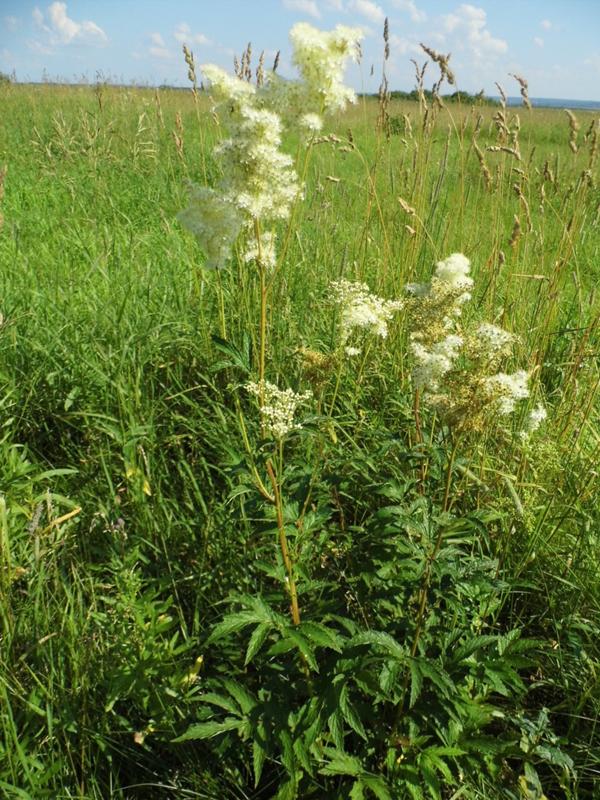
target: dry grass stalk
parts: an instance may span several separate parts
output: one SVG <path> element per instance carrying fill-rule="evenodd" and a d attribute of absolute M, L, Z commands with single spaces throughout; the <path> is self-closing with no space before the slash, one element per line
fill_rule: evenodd
<path fill-rule="evenodd" d="M 390 125 L 389 106 L 391 97 L 386 72 L 386 63 L 389 57 L 390 52 L 389 45 L 389 24 L 387 16 L 384 22 L 383 34 L 384 44 L 384 55 L 382 73 L 382 78 L 378 94 L 378 99 L 379 107 L 377 121 L 377 129 L 380 131 L 385 131 L 386 137 L 389 141 L 390 135 Z"/>
<path fill-rule="evenodd" d="M 592 123 L 588 132 L 589 134 L 590 147 L 589 170 L 594 170 L 598 147 L 598 133 L 600 126 L 600 120 L 594 120 Z"/>
<path fill-rule="evenodd" d="M 410 59 L 415 68 L 416 87 L 419 98 L 419 105 L 421 113 L 423 113 L 427 111 L 428 106 L 424 91 L 424 76 L 428 63 L 426 61 L 420 68 L 415 59 Z"/>
<path fill-rule="evenodd" d="M 273 64 L 272 71 L 275 73 L 277 70 L 279 65 L 280 57 L 280 50 L 278 50 L 275 56 L 274 62 Z"/>
<path fill-rule="evenodd" d="M 495 82 L 495 84 L 498 89 L 501 100 L 501 104 L 504 111 L 506 111 L 507 103 L 507 96 L 504 89 L 503 88 L 499 83 Z"/>
<path fill-rule="evenodd" d="M 175 117 L 175 122 L 176 128 L 172 132 L 176 147 L 178 156 L 182 162 L 184 159 L 184 131 L 183 124 L 180 112 L 177 110 Z"/>
<path fill-rule="evenodd" d="M 414 215 L 417 211 L 407 203 L 403 198 L 399 197 L 398 196 L 398 201 L 403 211 L 409 215 Z"/>
<path fill-rule="evenodd" d="M 532 106 L 528 94 L 528 81 L 523 77 L 517 74 L 513 73 L 509 73 L 518 83 L 520 87 L 520 93 L 523 100 L 523 105 L 531 110 Z"/>
<path fill-rule="evenodd" d="M 513 249 L 515 249 L 520 239 L 522 234 L 522 230 L 520 221 L 519 217 L 515 213 L 514 218 L 514 223 L 512 232 L 511 237 L 508 244 Z"/>
<path fill-rule="evenodd" d="M 573 153 L 578 153 L 577 137 L 580 126 L 578 121 L 573 112 L 568 109 L 564 109 L 564 110 L 568 117 L 569 121 L 570 136 L 569 137 L 569 147 Z"/>
<path fill-rule="evenodd" d="M 487 189 L 491 190 L 493 186 L 493 181 L 492 176 L 486 163 L 485 158 L 483 153 L 476 142 L 475 138 L 473 138 L 472 144 L 478 159 L 482 173 L 484 177 L 485 183 Z"/>
<path fill-rule="evenodd" d="M 515 157 L 518 161 L 522 160 L 520 151 L 512 147 L 504 146 L 489 145 L 486 147 L 486 151 L 493 152 L 505 152 Z"/>
<path fill-rule="evenodd" d="M 259 88 L 263 86 L 264 82 L 265 75 L 264 66 L 264 60 L 265 54 L 264 49 L 260 55 L 256 71 L 256 84 Z"/>
<path fill-rule="evenodd" d="M 528 231 L 531 231 L 533 228 L 530 210 L 528 202 L 522 190 L 520 184 L 515 183 L 512 187 L 519 199 L 525 211 L 527 221 L 527 225 Z"/>
<path fill-rule="evenodd" d="M 421 47 L 439 67 L 441 75 L 440 79 L 433 89 L 434 95 L 441 85 L 444 79 L 446 79 L 449 85 L 455 85 L 455 76 L 449 66 L 450 52 L 446 55 L 438 53 L 438 52 L 420 42 Z"/>
<path fill-rule="evenodd" d="M 498 141 L 501 145 L 506 143 L 509 140 L 510 132 L 506 122 L 506 115 L 504 110 L 498 110 L 494 116 L 493 120 L 497 128 L 498 134 Z"/>

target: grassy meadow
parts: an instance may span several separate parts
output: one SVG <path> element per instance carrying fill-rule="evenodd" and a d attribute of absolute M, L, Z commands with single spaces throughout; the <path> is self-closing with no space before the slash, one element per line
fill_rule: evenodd
<path fill-rule="evenodd" d="M 503 133 L 495 106 L 421 108 L 417 102 L 390 102 L 383 114 L 377 99 L 365 99 L 333 118 L 307 149 L 292 134 L 283 141 L 305 183 L 304 197 L 278 229 L 280 262 L 270 277 L 264 342 L 260 324 L 261 284 L 257 270 L 238 254 L 224 271 L 203 270 L 203 251 L 175 217 L 187 204 L 186 180 L 212 185 L 219 176 L 212 150 L 224 129 L 206 96 L 164 89 L 0 85 L 0 167 L 6 165 L 0 209 L 0 378 L 0 796 L 22 800 L 128 798 L 409 798 L 510 800 L 600 797 L 600 455 L 599 359 L 600 199 L 597 149 L 600 124 L 592 113 L 577 112 L 578 131 L 562 110 L 507 109 Z M 394 314 L 386 340 L 372 336 L 352 362 L 336 349 L 337 314 L 329 284 L 342 278 L 366 283 L 380 298 L 399 298 L 406 282 L 429 281 L 436 263 L 457 251 L 471 259 L 474 288 L 460 322 L 493 321 L 518 337 L 505 369 L 529 371 L 531 396 L 505 424 L 456 435 L 432 411 L 416 405 L 404 313 Z M 301 425 L 279 448 L 264 434 L 256 402 L 243 387 L 258 376 L 262 342 L 267 381 L 314 394 L 297 412 Z M 526 415 L 540 401 L 548 417 L 525 444 L 518 435 Z M 292 586 L 299 617 L 289 620 Z"/>

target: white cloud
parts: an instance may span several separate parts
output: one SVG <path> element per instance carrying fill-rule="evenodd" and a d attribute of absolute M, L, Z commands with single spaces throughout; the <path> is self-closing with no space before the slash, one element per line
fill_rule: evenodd
<path fill-rule="evenodd" d="M 287 10 L 294 11 L 299 11 L 318 19 L 321 15 L 316 0 L 283 0 L 283 5 Z"/>
<path fill-rule="evenodd" d="M 152 57 L 157 58 L 163 60 L 170 60 L 174 58 L 174 54 L 166 48 L 158 46 L 149 46 L 148 52 Z"/>
<path fill-rule="evenodd" d="M 327 0 L 326 3 L 327 7 L 333 10 L 340 12 L 344 10 L 343 0 Z"/>
<path fill-rule="evenodd" d="M 5 26 L 8 31 L 13 31 L 17 28 L 19 20 L 13 16 L 5 16 L 3 21 Z"/>
<path fill-rule="evenodd" d="M 381 7 L 371 0 L 351 0 L 348 9 L 357 13 L 363 16 L 373 23 L 382 23 L 384 20 L 386 15 Z"/>
<path fill-rule="evenodd" d="M 540 24 L 542 28 L 546 30 L 550 30 L 553 26 L 550 20 L 545 19 L 543 20 L 542 20 Z"/>
<path fill-rule="evenodd" d="M 536 36 L 534 38 L 533 36 L 533 41 L 536 46 L 541 48 L 544 46 L 544 42 L 543 38 Z"/>
<path fill-rule="evenodd" d="M 392 56 L 397 55 L 418 54 L 422 54 L 422 50 L 417 42 L 391 33 L 390 38 L 390 49 Z"/>
<path fill-rule="evenodd" d="M 354 11 L 358 14 L 360 14 L 371 22 L 383 22 L 385 15 L 383 9 L 371 0 L 351 0 L 348 6 L 348 11 Z"/>
<path fill-rule="evenodd" d="M 593 54 L 589 57 L 584 60 L 584 63 L 600 74 L 600 52 L 598 52 Z"/>
<path fill-rule="evenodd" d="M 104 43 L 108 40 L 105 33 L 95 22 L 88 20 L 78 22 L 68 17 L 66 3 L 57 1 L 52 3 L 47 9 L 47 24 L 45 15 L 38 7 L 34 8 L 32 14 L 35 24 L 49 35 L 51 45 L 62 44 L 68 44 L 72 42 L 79 42 L 88 44 L 97 43 Z M 47 49 L 47 45 L 38 42 L 39 47 Z M 45 52 L 39 48 L 37 52 Z"/>
<path fill-rule="evenodd" d="M 154 32 L 149 34 L 149 38 L 151 43 L 148 49 L 148 53 L 151 57 L 163 60 L 172 60 L 176 55 L 170 50 L 168 48 L 162 36 L 159 32 Z"/>
<path fill-rule="evenodd" d="M 427 14 L 423 11 L 417 8 L 414 0 L 392 0 L 393 5 L 399 9 L 408 12 L 412 21 L 417 23 L 427 21 Z"/>
<path fill-rule="evenodd" d="M 484 9 L 468 4 L 463 4 L 452 13 L 442 17 L 443 24 L 447 33 L 455 35 L 456 43 L 459 50 L 468 49 L 477 60 L 506 52 L 508 48 L 507 42 L 503 39 L 493 37 L 486 25 L 487 17 Z"/>
<path fill-rule="evenodd" d="M 178 25 L 173 34 L 175 39 L 180 43 L 204 45 L 209 47 L 212 43 L 211 40 L 202 33 L 193 33 L 190 27 L 187 23 L 183 22 Z"/>
<path fill-rule="evenodd" d="M 36 5 L 32 12 L 32 16 L 35 23 L 38 27 L 44 27 L 45 29 L 44 22 L 44 16 L 40 9 Z"/>
<path fill-rule="evenodd" d="M 33 52 L 40 55 L 51 55 L 55 52 L 53 48 L 37 40 L 28 40 L 26 43 L 28 48 Z"/>

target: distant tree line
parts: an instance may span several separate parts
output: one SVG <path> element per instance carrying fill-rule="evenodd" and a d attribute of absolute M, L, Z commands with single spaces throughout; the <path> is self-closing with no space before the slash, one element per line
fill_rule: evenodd
<path fill-rule="evenodd" d="M 463 91 L 457 91 L 451 94 L 441 95 L 443 102 L 457 102 L 468 105 L 484 105 L 499 106 L 499 101 L 486 96 L 482 89 L 479 93 L 473 94 Z M 415 89 L 411 91 L 394 90 L 389 93 L 392 100 L 408 100 L 419 101 L 419 92 Z M 425 97 L 428 101 L 433 101 L 433 91 L 425 89 L 423 93 Z M 377 97 L 377 93 L 366 96 Z"/>

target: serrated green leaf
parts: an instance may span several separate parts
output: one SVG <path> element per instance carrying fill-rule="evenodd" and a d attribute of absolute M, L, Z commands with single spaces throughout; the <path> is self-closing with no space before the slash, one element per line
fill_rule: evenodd
<path fill-rule="evenodd" d="M 418 663 L 415 659 L 410 659 L 409 666 L 411 678 L 410 699 L 410 708 L 413 708 L 421 693 L 423 681 L 421 672 Z"/>
<path fill-rule="evenodd" d="M 211 692 L 205 692 L 199 698 L 200 702 L 218 706 L 219 707 L 234 714 L 239 714 L 239 709 L 235 702 L 229 697 L 224 696 Z"/>
<path fill-rule="evenodd" d="M 227 616 L 219 623 L 214 627 L 206 643 L 208 645 L 219 639 L 237 632 L 241 630 L 249 625 L 261 622 L 261 620 L 257 618 L 255 613 L 248 611 L 243 611 L 231 614 Z"/>
<path fill-rule="evenodd" d="M 254 696 L 239 683 L 231 679 L 223 679 L 223 686 L 238 704 L 242 712 L 247 715 L 255 707 L 257 702 Z"/>
<path fill-rule="evenodd" d="M 295 629 L 288 628 L 286 632 L 288 639 L 294 643 L 306 661 L 309 667 L 316 672 L 319 671 L 314 652 L 307 639 Z"/>
<path fill-rule="evenodd" d="M 353 637 L 351 641 L 351 645 L 371 644 L 384 650 L 394 657 L 400 660 L 405 660 L 406 656 L 406 650 L 393 637 L 386 633 L 379 631 L 365 631 Z"/>
<path fill-rule="evenodd" d="M 264 740 L 264 735 L 261 737 L 261 727 L 263 735 L 264 733 L 264 728 L 259 723 L 257 730 L 257 735 L 254 736 L 252 746 L 253 761 L 254 783 L 255 788 L 258 787 L 265 761 L 266 756 L 266 752 L 260 739 L 261 738 Z"/>
<path fill-rule="evenodd" d="M 329 775 L 346 775 L 356 777 L 360 777 L 363 772 L 363 767 L 359 758 L 346 753 L 342 750 L 328 750 L 327 755 L 331 760 L 318 771 L 322 774 Z"/>
<path fill-rule="evenodd" d="M 241 719 L 227 718 L 222 721 L 209 721 L 195 724 L 189 727 L 186 732 L 172 741 L 176 743 L 192 740 L 201 740 L 211 738 L 227 731 L 239 729 L 243 723 Z"/>
<path fill-rule="evenodd" d="M 300 627 L 301 632 L 314 644 L 332 649 L 338 653 L 342 652 L 344 639 L 335 631 L 320 623 L 310 622 L 303 622 Z"/>
<path fill-rule="evenodd" d="M 342 717 L 339 710 L 335 710 L 328 718 L 328 726 L 334 743 L 339 750 L 343 750 L 344 742 L 344 737 Z"/>
<path fill-rule="evenodd" d="M 260 623 L 253 632 L 250 638 L 246 652 L 244 667 L 249 664 L 260 649 L 268 636 L 272 626 L 268 623 Z"/>
<path fill-rule="evenodd" d="M 363 774 L 360 779 L 360 782 L 367 788 L 380 800 L 392 800 L 392 796 L 384 779 L 378 776 L 369 774 Z"/>
<path fill-rule="evenodd" d="M 360 736 L 367 742 L 367 735 L 359 716 L 350 699 L 347 684 L 344 684 L 339 695 L 339 700 L 340 708 L 345 719 L 349 726 Z"/>

